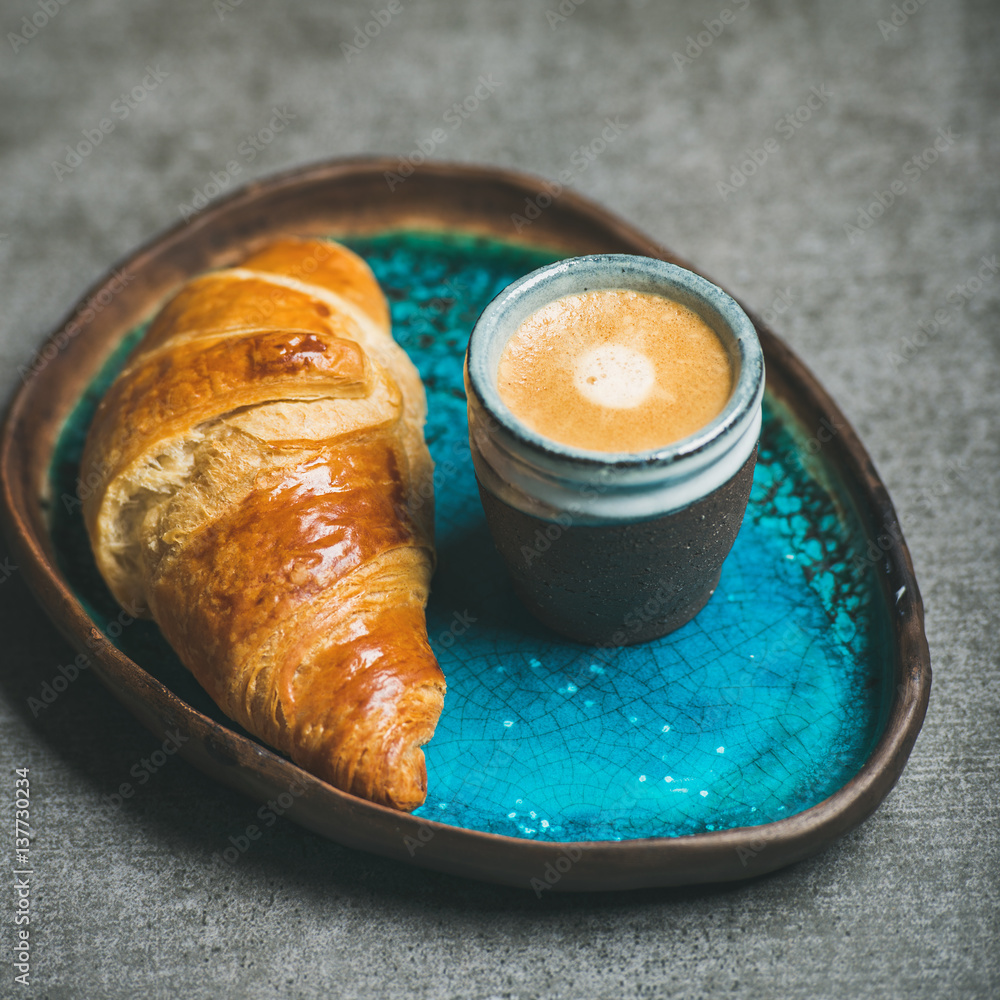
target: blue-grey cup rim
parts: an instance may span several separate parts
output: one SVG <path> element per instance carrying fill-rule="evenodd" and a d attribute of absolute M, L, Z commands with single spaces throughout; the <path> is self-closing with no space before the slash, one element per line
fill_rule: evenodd
<path fill-rule="evenodd" d="M 703 452 L 709 445 L 738 431 L 747 414 L 760 406 L 765 384 L 764 358 L 754 324 L 737 302 L 723 290 L 695 272 L 660 259 L 633 254 L 592 254 L 571 257 L 543 266 L 512 282 L 493 298 L 477 320 L 470 338 L 467 356 L 468 382 L 480 405 L 513 439 L 542 456 L 567 461 L 583 469 L 613 466 L 618 469 L 666 467 Z M 731 395 L 722 411 L 714 419 L 691 435 L 663 447 L 637 452 L 606 452 L 583 449 L 555 442 L 530 429 L 509 410 L 493 383 L 490 368 L 500 352 L 491 350 L 498 327 L 513 311 L 516 321 L 509 324 L 510 334 L 529 315 L 544 304 L 574 292 L 570 289 L 548 296 L 536 293 L 566 274 L 597 266 L 613 273 L 656 274 L 657 279 L 648 281 L 648 291 L 675 299 L 698 313 L 724 341 L 729 353 L 738 359 L 739 369 Z M 599 290 L 629 289 L 635 286 L 610 281 L 596 285 Z M 596 290 L 592 278 L 583 278 L 590 286 L 579 285 L 574 291 Z M 732 336 L 730 343 L 716 325 L 720 319 Z"/>

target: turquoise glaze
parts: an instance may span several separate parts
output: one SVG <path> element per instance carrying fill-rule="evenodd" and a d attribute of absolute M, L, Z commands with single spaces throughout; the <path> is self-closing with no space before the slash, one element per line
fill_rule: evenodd
<path fill-rule="evenodd" d="M 347 242 L 369 260 L 391 303 L 395 334 L 420 369 L 428 394 L 427 438 L 435 463 L 438 568 L 427 616 L 429 636 L 449 682 L 445 710 L 426 752 L 430 793 L 417 815 L 468 828 L 523 838 L 560 841 L 669 837 L 767 823 L 802 811 L 834 793 L 860 769 L 881 732 L 891 692 L 886 624 L 865 537 L 847 502 L 838 471 L 781 403 L 767 394 L 759 458 L 747 515 L 714 597 L 696 619 L 666 638 L 641 646 L 599 651 L 560 639 L 531 618 L 515 600 L 490 539 L 478 497 L 468 447 L 462 365 L 468 336 L 482 308 L 510 281 L 559 256 L 464 235 L 387 233 Z M 63 432 L 53 465 L 52 534 L 63 571 L 95 622 L 106 626 L 119 612 L 93 565 L 75 496 L 81 446 L 96 403 L 142 331 L 128 338 L 81 400 Z M 124 652 L 199 710 L 233 728 L 181 665 L 151 622 L 135 622 L 114 640 Z"/>

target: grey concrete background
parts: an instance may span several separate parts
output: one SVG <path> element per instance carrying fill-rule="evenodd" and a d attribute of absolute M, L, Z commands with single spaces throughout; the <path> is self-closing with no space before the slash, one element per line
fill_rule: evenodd
<path fill-rule="evenodd" d="M 991 997 L 1000 991 L 998 815 L 998 418 L 1000 280 L 994 270 L 968 284 L 999 250 L 998 5 L 990 0 L 851 0 L 841 4 L 768 0 L 661 3 L 588 1 L 557 21 L 558 0 L 520 3 L 407 0 L 375 39 L 351 58 L 341 49 L 387 0 L 336 2 L 67 0 L 24 46 L 11 38 L 43 0 L 4 0 L 0 21 L 0 388 L 8 394 L 37 344 L 88 285 L 131 248 L 178 219 L 181 207 L 232 159 L 241 165 L 240 182 L 320 157 L 371 152 L 404 155 L 489 73 L 501 85 L 435 155 L 557 175 L 612 116 L 628 124 L 619 141 L 577 178 L 577 188 L 650 231 L 759 310 L 783 307 L 774 324 L 825 383 L 863 437 L 897 504 L 925 598 L 936 684 L 925 726 L 899 785 L 871 820 L 821 856 L 749 885 L 555 898 L 446 878 L 346 850 L 282 822 L 229 870 L 212 862 L 256 807 L 174 759 L 111 816 L 101 802 L 157 744 L 86 674 L 35 720 L 25 704 L 71 655 L 14 572 L 0 584 L 3 822 L 12 825 L 12 768 L 29 765 L 35 828 L 32 986 L 12 983 L 13 888 L 0 890 L 0 996 L 77 997 L 560 997 Z M 76 169 L 59 178 L 53 166 L 151 67 L 164 77 Z M 844 230 L 895 179 L 906 187 L 861 236 Z M 266 125 L 277 106 L 296 117 L 251 160 L 240 143 Z M 717 186 L 770 138 L 768 161 L 731 192 Z M 815 89 L 824 97 L 800 128 L 776 126 Z M 696 36 L 726 8 L 733 16 L 700 52 Z M 941 131 L 943 152 L 913 176 L 913 164 Z M 949 321 L 935 337 L 918 331 L 940 309 Z"/>

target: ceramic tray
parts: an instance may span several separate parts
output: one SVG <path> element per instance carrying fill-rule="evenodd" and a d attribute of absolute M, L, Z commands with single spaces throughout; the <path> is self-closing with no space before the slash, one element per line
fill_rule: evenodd
<path fill-rule="evenodd" d="M 683 262 L 619 220 L 569 191 L 549 205 L 540 181 L 508 172 L 451 165 L 429 165 L 390 190 L 387 161 L 363 160 L 317 165 L 247 188 L 153 241 L 87 295 L 31 366 L 8 414 L 2 441 L 3 517 L 15 555 L 39 600 L 71 642 L 91 656 L 95 673 L 153 733 L 185 732 L 180 754 L 217 779 L 262 801 L 296 787 L 291 818 L 339 842 L 428 867 L 541 891 L 621 888 L 737 879 L 773 870 L 819 850 L 870 815 L 898 778 L 922 722 L 931 682 L 919 591 L 891 503 L 857 437 L 824 391 L 777 337 L 756 320 L 767 363 L 767 393 L 759 459 L 746 519 L 714 597 L 694 621 L 665 639 L 631 648 L 597 650 L 559 639 L 526 615 L 515 600 L 485 527 L 468 451 L 461 363 L 469 333 L 482 307 L 510 281 L 545 262 L 579 253 L 627 251 Z M 390 299 L 395 335 L 419 366 L 430 401 L 427 438 L 436 466 L 438 570 L 428 611 L 428 633 L 449 682 L 444 712 L 427 754 L 429 789 L 426 804 L 410 817 L 326 786 L 248 735 L 222 715 L 177 660 L 152 622 L 119 623 L 119 611 L 96 572 L 80 518 L 78 462 L 92 410 L 157 306 L 188 276 L 232 263 L 276 233 L 318 234 L 342 239 L 367 258 Z"/>

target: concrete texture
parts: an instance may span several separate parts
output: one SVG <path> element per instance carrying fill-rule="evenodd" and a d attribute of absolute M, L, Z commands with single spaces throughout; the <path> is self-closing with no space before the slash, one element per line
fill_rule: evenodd
<path fill-rule="evenodd" d="M 576 178 L 577 188 L 642 226 L 759 310 L 775 310 L 775 326 L 819 375 L 862 435 L 898 507 L 925 598 L 935 680 L 927 721 L 899 785 L 871 820 L 821 856 L 751 884 L 562 899 L 459 881 L 351 852 L 282 822 L 231 867 L 213 860 L 257 808 L 173 758 L 140 786 L 129 771 L 157 745 L 86 673 L 35 719 L 26 703 L 71 655 L 13 571 L 0 584 L 0 759 L 8 804 L 16 766 L 29 766 L 34 827 L 31 986 L 15 985 L 10 967 L 15 890 L 0 892 L 0 996 L 77 997 L 560 997 L 992 997 L 1000 991 L 997 735 L 1000 682 L 995 637 L 1000 631 L 998 424 L 1000 276 L 981 262 L 998 253 L 998 6 L 993 2 L 859 0 L 841 4 L 769 0 L 662 3 L 569 2 L 534 2 L 393 2 L 398 13 L 356 54 L 341 50 L 385 0 L 346 3 L 182 0 L 68 0 L 24 46 L 10 38 L 43 4 L 10 0 L 0 14 L 0 389 L 9 393 L 37 344 L 88 285 L 132 247 L 178 219 L 182 207 L 233 161 L 242 181 L 331 154 L 409 153 L 485 75 L 500 85 L 434 155 L 557 175 L 612 117 L 626 125 L 618 141 Z M 104 117 L 114 126 L 90 156 L 60 178 L 52 165 Z M 295 116 L 270 144 L 243 145 L 279 107 Z M 863 211 L 896 180 L 903 190 L 862 232 Z M 145 79 L 148 93 L 121 117 L 112 102 Z M 125 780 L 137 791 L 116 810 L 103 799 Z M 947 321 L 935 336 L 919 331 L 940 310 Z M 748 149 L 767 159 L 740 172 Z"/>

